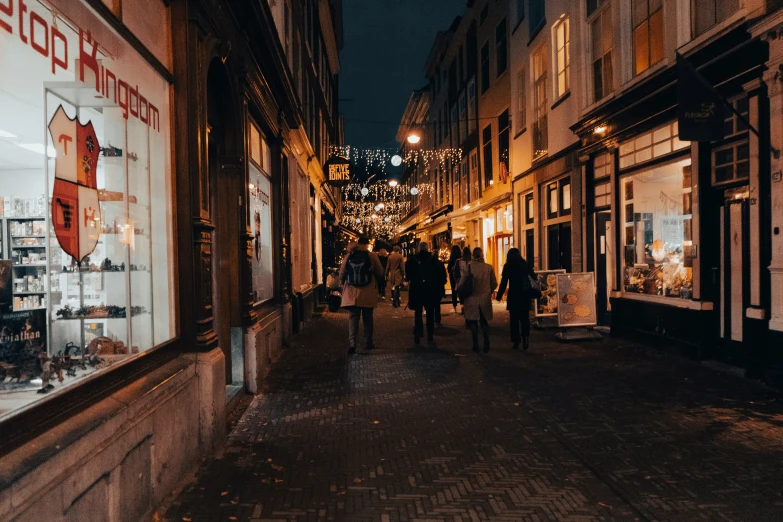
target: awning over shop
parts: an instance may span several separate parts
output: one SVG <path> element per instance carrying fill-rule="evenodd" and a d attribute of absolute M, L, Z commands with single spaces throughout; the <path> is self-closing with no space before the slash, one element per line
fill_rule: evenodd
<path fill-rule="evenodd" d="M 511 201 L 511 193 L 509 192 L 497 197 L 490 201 L 484 204 L 480 207 L 480 211 L 483 211 L 505 202 Z"/>
<path fill-rule="evenodd" d="M 447 215 L 453 211 L 453 205 L 448 204 L 441 207 L 433 212 L 429 214 L 428 219 L 433 221 L 439 217 Z"/>

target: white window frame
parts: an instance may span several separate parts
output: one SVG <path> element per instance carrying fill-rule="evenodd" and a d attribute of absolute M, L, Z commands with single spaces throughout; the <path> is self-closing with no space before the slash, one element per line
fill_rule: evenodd
<path fill-rule="evenodd" d="M 525 129 L 526 123 L 526 80 L 525 69 L 521 68 L 517 73 L 516 119 L 515 134 L 519 134 Z"/>
<path fill-rule="evenodd" d="M 554 71 L 554 76 L 553 87 L 556 100 L 566 95 L 570 90 L 570 19 L 563 14 L 555 23 L 552 28 L 552 43 Z M 562 31 L 562 41 L 560 37 Z"/>

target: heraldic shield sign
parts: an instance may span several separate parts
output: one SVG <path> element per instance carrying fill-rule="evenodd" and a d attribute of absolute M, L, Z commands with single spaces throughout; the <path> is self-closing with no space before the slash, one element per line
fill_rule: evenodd
<path fill-rule="evenodd" d="M 53 229 L 60 245 L 65 252 L 79 262 L 95 249 L 102 229 L 102 222 L 97 185 L 97 166 L 100 148 L 92 122 L 83 125 L 75 119 L 70 119 L 60 104 L 48 126 L 56 153 L 55 173 L 51 207 Z"/>

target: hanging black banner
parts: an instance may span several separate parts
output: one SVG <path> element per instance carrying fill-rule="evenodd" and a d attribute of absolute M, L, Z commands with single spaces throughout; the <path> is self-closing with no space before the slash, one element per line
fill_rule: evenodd
<path fill-rule="evenodd" d="M 716 141 L 724 138 L 725 100 L 678 52 L 677 57 L 678 89 L 678 115 L 679 139 L 683 141 Z"/>
<path fill-rule="evenodd" d="M 353 165 L 348 159 L 338 156 L 332 156 L 323 166 L 324 172 L 326 177 L 327 183 L 332 186 L 341 187 L 349 184 L 353 176 Z"/>

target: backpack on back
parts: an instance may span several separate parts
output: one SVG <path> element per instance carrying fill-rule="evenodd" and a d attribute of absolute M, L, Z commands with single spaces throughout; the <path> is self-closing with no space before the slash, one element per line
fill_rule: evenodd
<path fill-rule="evenodd" d="M 416 260 L 417 261 L 416 270 L 414 275 L 416 284 L 419 288 L 429 290 L 435 290 L 437 285 L 435 270 L 433 264 L 433 258 L 430 257 L 423 261 L 417 257 Z"/>
<path fill-rule="evenodd" d="M 353 286 L 362 287 L 369 285 L 372 280 L 372 270 L 370 254 L 365 250 L 355 249 L 349 256 L 347 261 L 345 273 L 346 283 Z"/>

